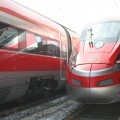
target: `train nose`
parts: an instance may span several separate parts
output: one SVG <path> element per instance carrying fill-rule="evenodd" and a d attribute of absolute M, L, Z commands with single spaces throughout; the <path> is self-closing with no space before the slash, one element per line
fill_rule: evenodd
<path fill-rule="evenodd" d="M 79 101 L 85 103 L 110 103 L 115 101 L 119 97 L 120 89 L 119 81 L 119 77 L 118 68 L 117 70 L 116 66 L 112 66 L 105 64 L 88 64 L 86 65 L 81 65 L 77 66 L 71 70 L 72 75 L 71 73 L 71 81 L 69 89 L 73 98 L 75 98 Z"/>

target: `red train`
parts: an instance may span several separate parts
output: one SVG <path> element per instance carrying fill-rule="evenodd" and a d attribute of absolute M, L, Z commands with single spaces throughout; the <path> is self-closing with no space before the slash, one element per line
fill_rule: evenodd
<path fill-rule="evenodd" d="M 70 97 L 82 103 L 89 104 L 106 104 L 110 103 L 119 102 L 120 100 L 120 18 L 115 18 L 113 21 L 112 19 L 88 25 L 85 26 L 80 37 L 80 42 L 73 51 L 70 57 L 69 66 L 67 72 L 68 92 L 70 96 Z"/>
<path fill-rule="evenodd" d="M 3 103 L 11 101 L 20 99 L 24 96 L 31 96 L 35 95 L 48 94 L 53 91 L 62 89 L 65 85 L 66 81 L 66 74 L 67 62 L 73 47 L 76 45 L 79 40 L 79 35 L 52 21 L 45 17 L 30 10 L 11 0 L 0 0 L 0 103 Z"/>

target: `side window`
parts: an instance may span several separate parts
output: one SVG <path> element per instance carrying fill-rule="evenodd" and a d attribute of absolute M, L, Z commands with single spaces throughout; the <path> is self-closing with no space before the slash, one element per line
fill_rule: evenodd
<path fill-rule="evenodd" d="M 26 44 L 27 48 L 26 46 L 26 52 L 32 53 L 35 54 L 44 54 L 42 52 L 43 40 L 43 36 L 32 33 L 28 32 L 26 36 L 26 42 L 27 46 Z"/>
<path fill-rule="evenodd" d="M 35 53 L 38 54 L 40 54 L 50 56 L 55 56 L 59 57 L 60 56 L 60 52 L 59 43 L 58 41 L 51 38 L 49 38 L 46 36 L 39 35 L 35 35 L 35 40 L 37 44 L 38 48 L 37 48 Z"/>
<path fill-rule="evenodd" d="M 55 56 L 60 57 L 60 43 L 57 41 L 55 45 Z"/>
<path fill-rule="evenodd" d="M 42 51 L 47 53 L 47 55 L 53 56 L 60 57 L 60 53 L 59 42 L 58 41 L 51 38 L 47 38 L 47 44 L 44 44 L 42 47 Z"/>
<path fill-rule="evenodd" d="M 44 37 L 43 44 L 41 47 L 42 54 L 44 55 L 53 56 L 54 54 L 53 53 L 53 49 L 54 49 L 52 45 L 51 47 L 52 43 L 51 45 L 51 40 L 46 37 Z"/>
<path fill-rule="evenodd" d="M 19 51 L 23 51 L 26 50 L 26 32 L 27 34 L 26 30 L 25 32 L 20 33 L 18 37 L 18 43 Z"/>
<path fill-rule="evenodd" d="M 55 56 L 60 57 L 60 45 L 59 41 L 56 41 L 54 45 L 55 45 Z"/>
<path fill-rule="evenodd" d="M 35 39 L 37 43 L 37 44 L 39 51 L 42 47 L 42 37 L 39 35 L 35 35 Z"/>
<path fill-rule="evenodd" d="M 19 34 L 23 31 L 17 28 L 13 28 L 11 25 L 11 27 L 7 27 L 2 29 L 0 29 L 0 47 L 1 49 L 5 49 L 19 51 L 19 43 L 18 45 L 19 41 L 19 37 L 18 39 Z"/>
<path fill-rule="evenodd" d="M 42 42 L 42 40 L 40 36 L 36 35 L 35 34 L 35 38 L 37 42 L 38 43 Z"/>
<path fill-rule="evenodd" d="M 17 36 L 13 38 L 9 41 L 5 43 L 3 43 L 3 48 L 11 50 L 15 50 L 18 51 L 19 50 L 18 41 L 18 36 Z"/>
<path fill-rule="evenodd" d="M 27 52 L 31 53 L 30 52 L 32 53 L 37 51 L 38 49 L 38 45 L 34 34 L 30 32 L 27 32 L 26 37 L 26 46 Z"/>

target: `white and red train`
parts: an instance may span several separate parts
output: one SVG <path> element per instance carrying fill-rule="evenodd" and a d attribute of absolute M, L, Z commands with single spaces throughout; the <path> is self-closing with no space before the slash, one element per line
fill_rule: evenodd
<path fill-rule="evenodd" d="M 61 25 L 58 24 L 41 15 L 34 12 L 11 0 L 0 0 L 0 103 L 3 103 L 20 99 L 24 96 L 30 96 L 43 94 L 47 94 L 50 92 L 61 89 L 65 86 L 66 80 L 66 74 L 67 62 L 73 47 L 76 45 L 79 40 L 79 35 L 74 32 L 67 29 Z"/>
<path fill-rule="evenodd" d="M 113 19 L 115 20 L 110 19 L 105 21 L 99 22 L 85 26 L 80 37 L 80 42 L 78 46 L 74 49 L 70 57 L 69 66 L 67 72 L 68 92 L 71 98 L 72 98 L 82 103 L 89 104 L 106 104 L 110 103 L 119 102 L 120 100 L 120 18 Z"/>

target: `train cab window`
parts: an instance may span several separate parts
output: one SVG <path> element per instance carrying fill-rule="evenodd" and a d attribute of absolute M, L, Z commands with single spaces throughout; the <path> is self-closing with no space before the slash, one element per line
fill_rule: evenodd
<path fill-rule="evenodd" d="M 97 41 L 101 40 L 105 42 L 103 43 L 112 42 L 116 42 L 117 40 L 120 29 L 119 27 L 120 23 L 120 22 L 116 21 L 110 21 L 112 22 L 107 21 L 109 22 L 103 22 L 91 25 L 90 25 L 84 29 L 81 35 L 81 40 L 86 40 L 84 41 L 88 40 L 86 41 L 92 41 L 94 43 Z"/>

